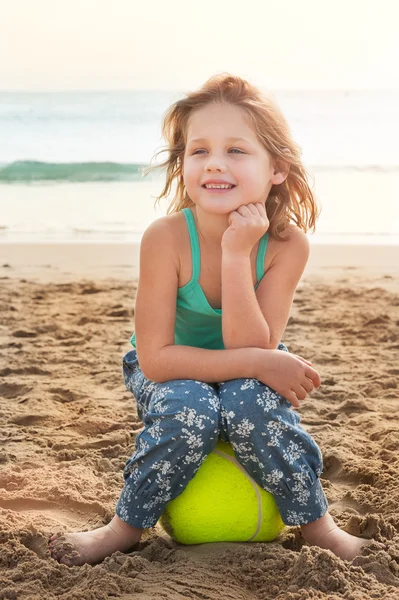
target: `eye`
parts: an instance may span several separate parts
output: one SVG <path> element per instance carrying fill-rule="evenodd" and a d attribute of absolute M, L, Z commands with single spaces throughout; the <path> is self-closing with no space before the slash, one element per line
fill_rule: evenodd
<path fill-rule="evenodd" d="M 194 150 L 193 155 L 200 153 L 205 152 L 205 150 L 201 149 L 199 149 L 195 151 Z"/>
<path fill-rule="evenodd" d="M 229 151 L 232 152 L 236 152 L 241 154 L 245 153 L 243 152 L 239 149 L 237 148 L 233 148 Z"/>

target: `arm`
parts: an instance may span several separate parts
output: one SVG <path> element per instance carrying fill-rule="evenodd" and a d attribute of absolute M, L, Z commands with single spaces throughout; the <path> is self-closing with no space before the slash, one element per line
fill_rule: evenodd
<path fill-rule="evenodd" d="M 222 328 L 225 347 L 230 349 L 234 348 L 253 347 L 268 349 L 276 348 L 286 328 L 296 288 L 306 265 L 309 254 L 309 241 L 305 234 L 297 228 L 291 227 L 289 239 L 283 242 L 272 263 L 255 292 L 253 286 L 249 257 L 240 254 L 228 253 L 222 253 Z"/>
<path fill-rule="evenodd" d="M 140 256 L 140 274 L 136 306 L 136 332 L 137 350 L 141 368 L 148 379 L 157 382 L 163 382 L 175 379 L 192 379 L 208 382 L 217 382 L 239 378 L 255 378 L 270 386 L 285 397 L 295 406 L 316 386 L 320 384 L 319 375 L 306 360 L 289 353 L 252 347 L 220 350 L 209 350 L 185 346 L 174 345 L 174 331 L 177 289 L 178 285 L 178 258 L 174 250 L 174 235 L 165 217 L 154 222 L 146 231 L 142 240 Z"/>
<path fill-rule="evenodd" d="M 241 377 L 252 378 L 256 376 L 259 352 L 259 348 L 237 348 L 229 350 L 210 350 L 174 344 L 174 333 L 179 261 L 174 242 L 175 235 L 167 216 L 152 223 L 143 235 L 140 251 L 140 272 L 135 311 L 135 326 L 137 350 L 140 366 L 145 376 L 152 381 L 161 382 L 177 379 L 192 379 L 209 382 L 218 382 Z"/>

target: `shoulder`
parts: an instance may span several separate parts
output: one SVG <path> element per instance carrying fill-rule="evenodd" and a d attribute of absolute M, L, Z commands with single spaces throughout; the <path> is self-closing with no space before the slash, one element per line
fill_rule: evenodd
<path fill-rule="evenodd" d="M 289 224 L 281 234 L 282 240 L 271 239 L 272 251 L 268 268 L 280 266 L 294 273 L 298 272 L 302 273 L 307 263 L 310 252 L 310 246 L 308 238 L 305 232 L 293 224 Z"/>
<path fill-rule="evenodd" d="M 173 259 L 174 264 L 179 265 L 179 258 L 181 250 L 181 242 L 187 228 L 185 225 L 185 218 L 183 212 L 173 213 L 173 214 L 160 217 L 152 222 L 145 231 L 142 237 L 140 247 L 140 254 L 149 257 L 153 257 L 155 253 L 161 253 L 165 259 Z"/>
<path fill-rule="evenodd" d="M 310 251 L 310 245 L 309 240 L 305 232 L 294 224 L 288 224 L 281 234 L 283 241 L 275 240 L 276 252 L 276 258 L 279 256 L 295 255 L 300 259 L 308 259 Z"/>
<path fill-rule="evenodd" d="M 160 217 L 153 221 L 146 229 L 142 237 L 141 245 L 155 242 L 157 243 L 170 242 L 174 247 L 173 241 L 176 240 L 176 236 L 179 232 L 181 220 L 184 216 L 177 213 Z"/>

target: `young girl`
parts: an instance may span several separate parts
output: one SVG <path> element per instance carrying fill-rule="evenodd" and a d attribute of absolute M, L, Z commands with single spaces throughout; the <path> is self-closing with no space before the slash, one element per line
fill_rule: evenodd
<path fill-rule="evenodd" d="M 321 383 L 318 374 L 304 358 L 289 353 L 280 341 L 285 330 L 296 288 L 308 260 L 309 246 L 305 232 L 314 226 L 318 213 L 300 157 L 300 152 L 278 107 L 242 78 L 222 75 L 213 77 L 199 90 L 172 105 L 165 117 L 163 133 L 167 141 L 166 184 L 159 198 L 166 197 L 176 183 L 175 194 L 166 216 L 153 222 L 144 233 L 141 245 L 140 274 L 136 305 L 135 332 L 131 341 L 134 348 L 123 357 L 124 384 L 134 394 L 144 429 L 136 439 L 136 450 L 124 469 L 125 484 L 111 523 L 94 531 L 51 536 L 50 551 L 59 562 L 70 565 L 98 562 L 117 550 L 126 551 L 139 542 L 143 529 L 154 526 L 168 502 L 180 494 L 220 438 L 231 443 L 239 462 L 259 485 L 273 494 L 285 524 L 300 526 L 304 539 L 349 560 L 359 554 L 365 541 L 340 530 L 327 511 L 327 501 L 319 480 L 322 469 L 322 453 L 310 435 L 301 428 L 299 414 L 293 410 Z"/>

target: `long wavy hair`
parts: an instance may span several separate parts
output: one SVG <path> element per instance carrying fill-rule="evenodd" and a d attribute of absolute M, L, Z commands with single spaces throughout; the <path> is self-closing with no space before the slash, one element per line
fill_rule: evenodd
<path fill-rule="evenodd" d="M 274 159 L 281 159 L 290 165 L 287 179 L 279 185 L 273 185 L 266 201 L 266 210 L 270 224 L 269 229 L 270 235 L 279 240 L 284 238 L 280 235 L 289 223 L 293 222 L 304 231 L 315 230 L 315 223 L 320 213 L 313 193 L 308 182 L 310 175 L 305 169 L 301 160 L 301 149 L 293 140 L 290 129 L 284 116 L 273 98 L 263 94 L 255 87 L 242 78 L 228 74 L 220 74 L 212 77 L 198 90 L 190 93 L 170 106 L 163 119 L 162 134 L 168 145 L 155 154 L 149 166 L 145 169 L 144 174 L 159 168 L 166 170 L 166 182 L 161 194 L 156 197 L 155 205 L 168 196 L 174 187 L 174 196 L 167 208 L 167 215 L 195 205 L 188 195 L 183 181 L 183 168 L 188 122 L 193 112 L 212 103 L 229 103 L 242 109 L 246 113 L 259 140 Z M 168 153 L 167 159 L 160 164 L 152 165 L 152 161 L 164 152 Z"/>

